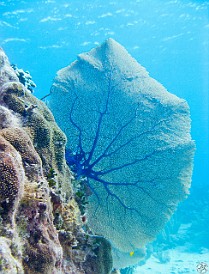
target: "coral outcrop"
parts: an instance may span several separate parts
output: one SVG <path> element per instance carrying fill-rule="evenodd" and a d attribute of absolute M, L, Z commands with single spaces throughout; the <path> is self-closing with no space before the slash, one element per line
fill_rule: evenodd
<path fill-rule="evenodd" d="M 84 230 L 85 223 L 81 216 L 80 210 L 75 200 L 73 191 L 71 186 L 73 178 L 71 172 L 65 162 L 65 152 L 66 136 L 57 125 L 51 113 L 44 103 L 34 97 L 31 93 L 19 80 L 15 72 L 11 66 L 4 52 L 0 48 L 0 273 L 55 274 L 73 273 L 80 274 L 106 274 L 111 272 L 112 265 L 111 248 L 107 240 L 91 235 Z"/>

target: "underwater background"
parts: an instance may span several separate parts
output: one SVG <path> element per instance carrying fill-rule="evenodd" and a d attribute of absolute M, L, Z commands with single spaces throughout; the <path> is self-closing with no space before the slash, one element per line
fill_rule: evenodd
<path fill-rule="evenodd" d="M 0 45 L 5 51 L 12 63 L 30 72 L 37 86 L 34 90 L 34 95 L 40 98 L 48 94 L 56 73 L 60 69 L 68 65 L 76 59 L 77 54 L 87 51 L 103 42 L 107 38 L 111 37 L 121 43 L 136 60 L 147 69 L 151 76 L 157 80 L 167 88 L 169 92 L 187 100 L 191 110 L 192 128 L 192 137 L 196 143 L 196 150 L 192 183 L 191 194 L 187 200 L 182 203 L 165 229 L 152 246 L 148 247 L 148 256 L 155 255 L 160 264 L 172 264 L 172 256 L 176 256 L 170 250 L 178 249 L 178 256 L 182 258 L 180 269 L 173 272 L 174 273 L 197 273 L 196 265 L 202 261 L 202 255 L 206 256 L 203 262 L 209 265 L 209 148 L 209 27 L 209 1 L 183 1 L 178 0 L 168 1 L 159 0 L 113 1 L 82 1 L 77 0 L 69 1 L 64 0 L 55 1 L 51 0 L 45 1 L 8 1 L 0 1 Z M 134 273 L 172 273 L 170 269 L 165 271 L 154 269 L 149 260 L 144 265 L 136 269 Z M 196 254 L 195 261 L 189 265 L 184 255 L 186 251 L 187 257 L 191 254 Z"/>

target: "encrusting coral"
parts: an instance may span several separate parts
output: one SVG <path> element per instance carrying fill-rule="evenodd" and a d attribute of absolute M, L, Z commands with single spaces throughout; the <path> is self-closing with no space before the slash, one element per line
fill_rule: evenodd
<path fill-rule="evenodd" d="M 0 273 L 22 273 L 33 274 L 37 273 L 48 274 L 56 273 L 83 274 L 106 274 L 111 273 L 112 264 L 110 244 L 105 239 L 90 235 L 84 231 L 85 221 L 82 217 L 71 186 L 72 180 L 72 175 L 65 161 L 65 152 L 66 136 L 58 127 L 51 113 L 44 103 L 33 96 L 30 91 L 19 81 L 4 52 L 0 48 Z"/>
<path fill-rule="evenodd" d="M 20 156 L 10 143 L 7 141 L 0 135 L 0 183 L 1 181 L 0 188 L 0 202 L 2 214 L 1 215 L 3 220 L 7 219 L 9 223 L 13 226 L 14 220 L 14 215 L 16 208 L 18 202 L 22 196 L 23 192 L 23 186 L 22 181 L 24 181 L 24 172 Z"/>

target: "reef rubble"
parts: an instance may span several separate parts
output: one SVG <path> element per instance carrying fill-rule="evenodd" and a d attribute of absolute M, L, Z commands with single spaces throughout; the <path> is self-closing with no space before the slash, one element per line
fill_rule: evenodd
<path fill-rule="evenodd" d="M 65 152 L 66 136 L 57 125 L 52 114 L 45 104 L 32 95 L 30 90 L 20 82 L 4 51 L 0 48 L 0 273 L 55 274 L 62 274 L 66 273 L 73 274 L 106 274 L 111 273 L 112 265 L 111 246 L 109 242 L 103 238 L 92 235 L 85 228 L 85 219 L 81 213 L 72 188 L 72 184 L 74 179 L 70 170 L 65 161 Z"/>

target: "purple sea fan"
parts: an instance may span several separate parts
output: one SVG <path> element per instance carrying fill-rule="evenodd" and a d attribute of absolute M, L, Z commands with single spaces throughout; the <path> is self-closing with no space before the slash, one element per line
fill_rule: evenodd
<path fill-rule="evenodd" d="M 77 60 L 69 66 L 59 71 L 51 89 L 50 107 L 58 124 L 67 136 L 67 161 L 77 178 L 83 177 L 92 194 L 88 196 L 87 210 L 88 214 L 88 224 L 94 232 L 107 238 L 112 243 L 113 249 L 114 267 L 120 268 L 137 263 L 144 254 L 143 249 L 148 242 L 154 239 L 175 210 L 179 202 L 183 200 L 189 192 L 193 165 L 194 143 L 191 139 L 190 130 L 190 117 L 189 108 L 186 101 L 170 93 L 160 84 L 149 76 L 146 70 L 134 60 L 122 46 L 112 39 L 108 39 L 105 43 L 89 52 L 80 54 Z M 130 252 L 134 252 L 132 257 Z"/>

